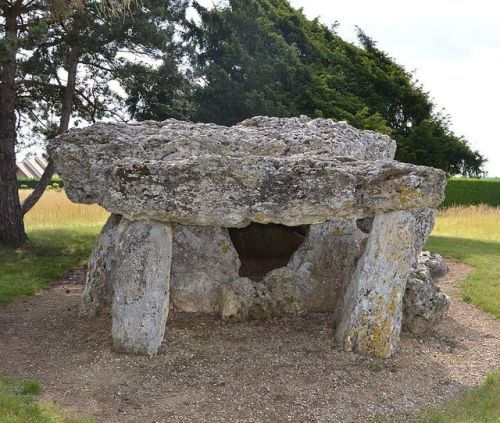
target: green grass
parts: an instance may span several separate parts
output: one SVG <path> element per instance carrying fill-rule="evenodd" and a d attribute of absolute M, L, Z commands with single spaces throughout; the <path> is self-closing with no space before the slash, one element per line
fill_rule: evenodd
<path fill-rule="evenodd" d="M 427 410 L 420 414 L 415 420 L 419 423 L 496 423 L 500 422 L 500 372 L 496 372 L 487 376 L 484 384 L 476 388 L 470 389 L 457 399 L 449 403 L 445 406 L 439 409 L 435 409 Z"/>
<path fill-rule="evenodd" d="M 454 205 L 469 205 L 486 204 L 492 206 L 500 206 L 500 179 L 479 179 L 453 178 L 448 181 L 445 193 L 445 200 L 442 206 L 446 207 Z"/>
<path fill-rule="evenodd" d="M 0 376 L 0 423 L 86 423 L 92 421 L 87 418 L 77 418 L 68 416 L 61 408 L 52 403 L 38 403 L 36 396 L 40 394 L 42 389 L 39 382 L 32 380 L 27 380 L 16 382 L 12 381 Z"/>
<path fill-rule="evenodd" d="M 27 215 L 25 221 L 30 241 L 18 249 L 0 248 L 0 303 L 5 303 L 20 297 L 34 294 L 45 287 L 52 281 L 62 277 L 71 269 L 83 263 L 87 260 L 99 232 L 108 214 L 97 206 L 89 206 L 73 204 L 66 197 L 64 193 L 51 190 L 46 192 L 40 201 Z M 39 402 L 37 397 L 42 391 L 42 386 L 37 380 L 27 380 L 16 382 L 10 381 L 0 376 L 0 423 L 75 423 L 88 422 L 89 419 L 74 418 L 53 403 Z M 25 197 L 30 192 L 23 190 L 20 196 Z"/>
<path fill-rule="evenodd" d="M 490 241 L 481 241 L 464 238 L 459 238 L 439 236 L 431 236 L 427 246 L 429 250 L 439 253 L 446 257 L 452 258 L 470 265 L 475 268 L 472 274 L 467 277 L 461 284 L 461 295 L 464 301 L 469 302 L 473 304 L 484 311 L 488 312 L 500 319 L 500 242 Z"/>
<path fill-rule="evenodd" d="M 93 225 L 89 226 L 62 227 L 55 229 L 49 229 L 41 228 L 32 230 L 27 233 L 31 241 L 19 249 L 0 249 L 0 303 L 5 303 L 22 296 L 31 295 L 46 287 L 48 283 L 62 277 L 71 269 L 84 263 L 87 259 L 100 229 L 100 225 Z"/>
<path fill-rule="evenodd" d="M 437 216 L 435 228 L 426 248 L 430 250 L 441 254 L 446 257 L 461 261 L 474 267 L 474 271 L 461 284 L 461 295 L 464 300 L 473 304 L 484 311 L 488 312 L 500 319 L 500 207 L 473 206 L 471 207 L 455 207 L 440 211 Z"/>

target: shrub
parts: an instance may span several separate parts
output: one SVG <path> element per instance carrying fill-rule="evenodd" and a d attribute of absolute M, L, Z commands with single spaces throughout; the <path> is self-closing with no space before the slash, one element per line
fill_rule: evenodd
<path fill-rule="evenodd" d="M 470 205 L 487 204 L 493 206 L 500 206 L 500 179 L 479 179 L 453 178 L 448 181 L 445 193 L 445 200 L 442 205 L 442 207 L 446 207 L 454 205 Z"/>
<path fill-rule="evenodd" d="M 18 189 L 33 189 L 38 185 L 39 181 L 40 180 L 29 178 L 18 178 L 17 181 Z M 51 181 L 49 185 L 50 186 L 54 188 L 61 188 L 65 185 L 64 184 L 61 178 L 57 177 L 54 177 Z"/>

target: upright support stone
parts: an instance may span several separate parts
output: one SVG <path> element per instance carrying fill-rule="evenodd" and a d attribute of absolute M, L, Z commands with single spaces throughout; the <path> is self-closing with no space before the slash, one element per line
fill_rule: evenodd
<path fill-rule="evenodd" d="M 415 255 L 416 219 L 410 211 L 393 211 L 375 216 L 364 253 L 359 260 L 356 270 L 346 291 L 344 307 L 336 332 L 336 341 L 343 349 L 383 358 L 391 356 L 396 349 L 401 328 L 402 310 L 402 298 Z"/>
<path fill-rule="evenodd" d="M 319 224 L 311 225 L 303 243 L 290 259 L 287 268 L 294 271 L 297 277 L 304 302 L 304 306 L 308 311 L 319 312 L 329 312 L 334 311 L 338 300 L 342 300 L 338 294 L 343 292 L 344 286 L 348 283 L 354 271 L 357 261 L 361 255 L 365 245 L 367 235 L 357 228 L 355 220 L 333 220 Z"/>
<path fill-rule="evenodd" d="M 173 226 L 173 256 L 171 270 L 171 304 L 176 311 L 212 313 L 216 312 L 218 308 L 218 301 L 221 287 L 239 277 L 238 273 L 240 266 L 238 255 L 232 243 L 227 228 L 211 227 L 187 226 L 178 224 Z"/>
<path fill-rule="evenodd" d="M 113 283 L 114 291 L 112 309 L 112 326 L 113 348 L 118 351 L 137 354 L 154 355 L 162 343 L 169 309 L 169 287 L 172 252 L 172 229 L 170 225 L 154 221 L 130 221 L 123 218 L 118 227 L 118 232 L 115 256 L 115 270 L 113 276 Z"/>
<path fill-rule="evenodd" d="M 95 317 L 102 309 L 106 305 L 110 303 L 113 295 L 112 280 L 112 273 L 114 265 L 114 256 L 118 225 L 122 216 L 112 214 L 108 219 L 102 230 L 89 259 L 86 280 L 81 308 L 81 314 L 86 317 Z"/>

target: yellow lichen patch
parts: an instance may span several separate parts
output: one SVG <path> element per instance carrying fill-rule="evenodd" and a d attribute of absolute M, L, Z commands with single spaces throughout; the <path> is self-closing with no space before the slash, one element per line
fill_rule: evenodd
<path fill-rule="evenodd" d="M 400 298 L 400 290 L 397 289 L 392 292 L 388 303 L 384 300 L 385 296 L 379 295 L 374 298 L 374 303 L 373 314 L 370 319 L 370 325 L 366 321 L 359 327 L 370 327 L 365 335 L 359 338 L 356 350 L 361 353 L 376 356 L 382 358 L 387 358 L 391 355 L 394 331 L 394 315 L 397 311 Z"/>
<path fill-rule="evenodd" d="M 228 244 L 224 244 L 221 248 L 222 252 L 225 254 L 227 254 L 230 250 L 230 246 Z"/>
<path fill-rule="evenodd" d="M 413 202 L 415 198 L 415 191 L 405 185 L 401 185 L 397 191 L 398 193 L 398 197 L 401 204 L 402 205 L 406 205 Z"/>
<path fill-rule="evenodd" d="M 266 216 L 261 214 L 257 214 L 256 216 L 255 214 L 254 221 L 257 222 L 265 222 L 266 220 Z"/>
<path fill-rule="evenodd" d="M 335 228 L 335 229 L 331 231 L 331 234 L 335 236 L 339 236 L 342 235 L 342 230 L 339 228 Z"/>

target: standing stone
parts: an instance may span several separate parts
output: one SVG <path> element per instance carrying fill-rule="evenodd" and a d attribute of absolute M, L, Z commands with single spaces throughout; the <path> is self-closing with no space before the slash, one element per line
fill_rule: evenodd
<path fill-rule="evenodd" d="M 434 227 L 435 221 L 435 211 L 432 209 L 423 209 L 413 213 L 416 223 L 415 251 L 415 259 L 414 268 L 416 265 L 416 263 L 419 258 L 418 256 L 422 249 L 425 245 Z"/>
<path fill-rule="evenodd" d="M 401 328 L 402 308 L 402 298 L 415 255 L 416 222 L 413 213 L 405 211 L 393 211 L 375 216 L 365 250 L 358 262 L 356 270 L 346 290 L 345 303 L 336 332 L 336 341 L 344 349 L 383 358 L 391 356 L 396 348 Z"/>
<path fill-rule="evenodd" d="M 113 295 L 112 280 L 112 271 L 114 267 L 114 258 L 115 246 L 117 239 L 117 231 L 118 225 L 121 219 L 120 215 L 111 215 L 104 226 L 91 254 L 88 263 L 88 268 L 81 309 L 81 315 L 88 317 L 94 317 L 99 314 L 103 307 L 110 303 Z"/>
<path fill-rule="evenodd" d="M 219 227 L 207 227 L 177 225 L 173 225 L 173 253 L 171 275 L 171 302 L 175 310 L 187 312 L 194 312 L 213 313 L 217 311 L 221 286 L 237 278 L 240 265 L 240 261 L 232 243 L 227 229 Z"/>
<path fill-rule="evenodd" d="M 287 267 L 296 273 L 296 278 L 300 281 L 299 286 L 305 309 L 314 312 L 330 312 L 334 310 L 339 296 L 353 273 L 358 259 L 361 255 L 366 242 L 367 235 L 358 229 L 354 220 L 335 220 L 319 224 L 311 225 L 303 243 L 293 255 Z"/>
<path fill-rule="evenodd" d="M 136 354 L 154 355 L 162 343 L 169 309 L 169 284 L 172 253 L 172 229 L 170 225 L 154 221 L 130 221 L 124 218 L 119 224 L 115 257 L 115 269 L 113 277 L 113 283 L 114 291 L 112 309 L 112 326 L 113 348 L 118 351 Z"/>
<path fill-rule="evenodd" d="M 403 325 L 405 330 L 417 334 L 421 334 L 436 326 L 444 317 L 450 305 L 450 300 L 448 296 L 442 292 L 434 282 L 431 274 L 431 270 L 425 264 L 419 263 L 418 267 L 412 270 L 406 286 L 403 305 Z"/>

